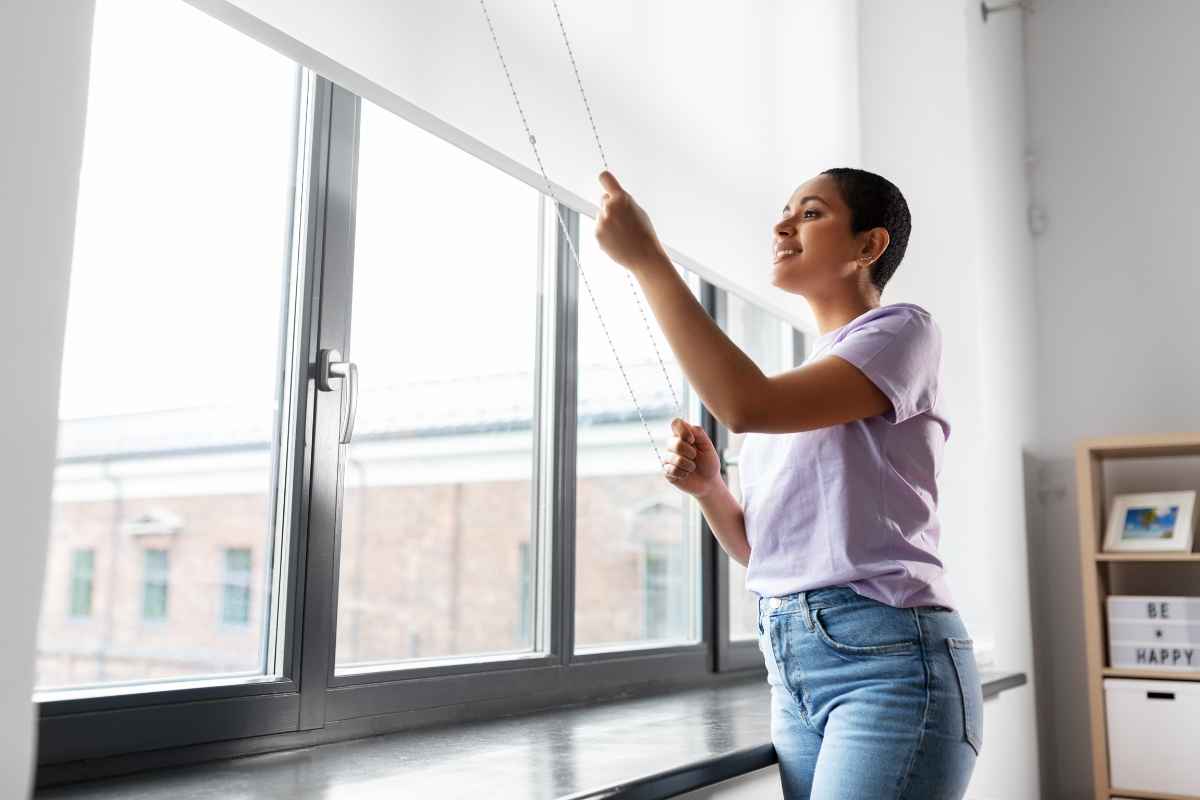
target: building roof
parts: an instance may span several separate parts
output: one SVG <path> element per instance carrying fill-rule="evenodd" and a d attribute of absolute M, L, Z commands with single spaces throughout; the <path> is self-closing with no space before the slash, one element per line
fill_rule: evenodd
<path fill-rule="evenodd" d="M 465 376 L 375 387 L 360 377 L 358 406 L 354 429 L 354 439 L 409 438 L 526 429 L 531 425 L 535 396 L 533 373 L 524 371 Z M 60 420 L 57 451 L 59 463 L 128 457 L 268 448 L 276 426 L 274 410 L 242 403 L 157 410 L 145 412 Z M 625 423 L 639 419 L 626 382 L 614 365 L 586 365 L 580 367 L 579 424 Z M 684 384 L 674 368 L 670 388 L 657 360 L 624 365 L 639 406 L 648 420 L 678 413 L 671 392 L 684 403 Z"/>

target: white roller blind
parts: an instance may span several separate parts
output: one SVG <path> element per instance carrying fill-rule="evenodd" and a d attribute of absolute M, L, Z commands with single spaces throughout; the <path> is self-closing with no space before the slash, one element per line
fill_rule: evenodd
<path fill-rule="evenodd" d="M 770 285 L 769 239 L 780 208 L 797 185 L 823 169 L 858 162 L 857 4 L 828 0 L 798 4 L 776 0 L 752 3 L 618 0 L 562 2 L 558 3 L 610 168 L 650 213 L 660 236 L 688 268 L 808 328 L 810 317 L 805 301 Z M 301 0 L 188 0 L 365 97 L 474 150 L 489 149 L 521 177 L 542 181 L 477 0 L 346 0 L 336 3 Z M 601 161 L 550 0 L 491 0 L 487 8 L 550 180 L 576 195 L 590 213 L 599 199 Z"/>

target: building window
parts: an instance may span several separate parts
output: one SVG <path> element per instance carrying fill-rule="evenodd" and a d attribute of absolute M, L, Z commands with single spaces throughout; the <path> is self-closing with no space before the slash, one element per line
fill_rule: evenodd
<path fill-rule="evenodd" d="M 92 607 L 94 576 L 94 551 L 90 549 L 77 549 L 72 552 L 70 583 L 70 594 L 69 613 L 71 617 L 82 618 L 90 617 L 92 613 Z"/>
<path fill-rule="evenodd" d="M 222 621 L 227 624 L 236 625 L 245 625 L 249 623 L 250 610 L 251 553 L 248 548 L 231 548 L 224 551 L 224 569 L 222 597 Z"/>
<path fill-rule="evenodd" d="M 144 553 L 143 597 L 142 616 L 144 620 L 151 621 L 165 620 L 167 612 L 168 571 L 168 554 L 166 550 L 158 549 L 146 549 Z"/>

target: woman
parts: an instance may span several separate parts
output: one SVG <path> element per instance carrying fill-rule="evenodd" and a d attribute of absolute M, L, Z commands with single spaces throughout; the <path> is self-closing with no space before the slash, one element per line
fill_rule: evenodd
<path fill-rule="evenodd" d="M 698 500 L 710 527 L 729 556 L 747 567 L 746 587 L 759 596 L 759 640 L 771 689 L 771 729 L 786 799 L 962 798 L 982 745 L 982 694 L 972 643 L 956 609 L 938 556 L 937 477 L 950 427 L 939 402 L 940 330 L 926 310 L 910 302 L 880 306 L 880 293 L 904 256 L 910 229 L 908 205 L 895 185 L 871 172 L 841 167 L 823 172 L 795 189 L 772 232 L 773 286 L 806 297 L 821 333 L 802 367 L 767 377 L 714 323 L 676 272 L 645 213 L 607 170 L 599 176 L 605 190 L 595 232 L 602 249 L 634 274 L 688 379 L 708 409 L 730 430 L 746 434 L 740 453 L 743 507 L 722 481 L 714 445 L 700 427 L 674 418 L 665 479 Z"/>

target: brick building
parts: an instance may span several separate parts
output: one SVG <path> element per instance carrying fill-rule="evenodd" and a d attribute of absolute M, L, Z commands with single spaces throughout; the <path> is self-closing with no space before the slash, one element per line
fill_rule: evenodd
<path fill-rule="evenodd" d="M 61 421 L 51 535 L 39 638 L 37 685 L 41 689 L 189 677 L 263 674 L 282 517 L 275 491 L 274 410 L 222 406 Z M 533 380 L 526 372 L 362 390 L 353 443 L 347 447 L 341 522 L 336 660 L 339 668 L 530 649 L 533 617 L 534 437 L 531 429 Z M 576 492 L 577 544 L 577 647 L 697 639 L 699 514 L 694 503 L 660 477 L 642 424 L 615 369 L 592 367 L 581 373 Z M 654 390 L 662 380 L 656 363 L 627 366 L 660 449 L 669 437 L 670 403 Z M 735 618 L 746 617 L 751 599 L 734 579 Z M 486 407 L 464 408 L 455 398 L 486 398 Z"/>

